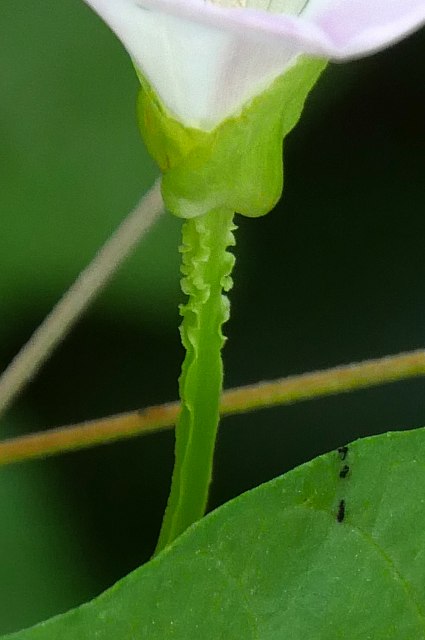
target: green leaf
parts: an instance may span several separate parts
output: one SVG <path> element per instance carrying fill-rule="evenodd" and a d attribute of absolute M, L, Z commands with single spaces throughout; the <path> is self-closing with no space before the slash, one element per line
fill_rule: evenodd
<path fill-rule="evenodd" d="M 184 126 L 170 117 L 146 81 L 141 77 L 142 87 L 139 100 L 139 123 L 147 148 L 163 172 L 162 190 L 166 207 L 177 216 L 189 218 L 204 214 L 216 209 L 223 209 L 237 212 L 250 217 L 256 217 L 269 213 L 280 197 L 283 185 L 282 140 L 299 120 L 306 97 L 325 67 L 325 61 L 303 57 L 296 64 L 275 80 L 268 89 L 248 103 L 241 113 L 224 121 L 216 128 L 209 132 Z"/>
<path fill-rule="evenodd" d="M 15 640 L 84 640 L 189 639 L 324 640 L 347 638 L 351 640 L 420 640 L 425 638 L 425 466 L 423 461 L 425 430 L 393 433 L 357 441 L 348 447 L 346 458 L 338 450 L 322 456 L 228 503 L 192 527 L 154 560 L 131 574 L 91 603 L 29 630 L 10 636 Z"/>

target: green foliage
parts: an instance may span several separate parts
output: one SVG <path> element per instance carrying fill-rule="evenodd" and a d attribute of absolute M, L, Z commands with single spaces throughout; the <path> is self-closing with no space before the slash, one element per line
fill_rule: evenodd
<path fill-rule="evenodd" d="M 63 498 L 64 485 L 53 467 L 44 461 L 0 468 L 0 511 L 1 515 L 0 542 L 0 634 L 13 631 L 23 626 L 27 626 L 65 610 L 96 594 L 96 578 L 87 571 L 86 560 L 82 551 L 84 540 L 77 537 L 79 518 Z M 16 415 L 8 417 L 8 424 L 13 426 L 16 431 L 29 420 L 28 415 Z"/>
<path fill-rule="evenodd" d="M 1 311 L 0 336 L 7 335 L 9 325 L 15 326 L 17 315 L 29 317 L 35 308 L 40 318 L 72 282 L 155 179 L 157 170 L 141 143 L 134 114 L 138 84 L 126 54 L 98 18 L 82 2 L 70 1 L 20 4 L 5 0 L 1 4 L 0 33 L 0 195 L 1 251 L 0 289 Z M 181 225 L 169 216 L 164 216 L 157 227 L 122 269 L 101 299 L 102 311 L 126 319 L 130 316 L 175 325 L 174 310 L 179 298 L 177 245 Z"/>
<path fill-rule="evenodd" d="M 282 140 L 295 125 L 300 117 L 306 97 L 317 80 L 325 65 L 324 61 L 302 58 L 299 62 L 281 76 L 263 93 L 251 101 L 240 114 L 226 120 L 210 132 L 187 128 L 170 117 L 143 78 L 139 101 L 139 120 L 141 131 L 147 147 L 163 172 L 162 190 L 165 202 L 169 210 L 178 216 L 189 218 L 204 214 L 215 209 L 225 209 L 253 217 L 264 215 L 272 209 L 281 195 L 283 183 L 282 152 Z"/>
<path fill-rule="evenodd" d="M 176 431 L 175 463 L 171 492 L 157 549 L 162 549 L 205 513 L 212 472 L 213 456 L 219 416 L 219 403 L 223 380 L 223 365 L 220 353 L 225 341 L 221 326 L 229 319 L 229 300 L 223 292 L 228 292 L 232 285 L 231 273 L 236 258 L 227 249 L 235 244 L 234 234 L 233 212 L 214 211 L 185 222 L 183 227 L 182 256 L 182 288 L 184 293 L 189 296 L 187 304 L 180 307 L 182 317 L 181 335 L 186 354 L 179 383 L 182 408 Z"/>
<path fill-rule="evenodd" d="M 343 452 L 333 451 L 231 501 L 196 524 L 156 558 L 124 579 L 91 603 L 28 630 L 6 637 L 15 640 L 121 640 L 178 638 L 279 640 L 286 638 L 293 640 L 335 640 L 348 637 L 352 640 L 420 640 L 425 638 L 425 532 L 424 521 L 425 469 L 422 459 L 425 441 L 425 429 L 358 440 L 348 447 L 345 460 Z"/>

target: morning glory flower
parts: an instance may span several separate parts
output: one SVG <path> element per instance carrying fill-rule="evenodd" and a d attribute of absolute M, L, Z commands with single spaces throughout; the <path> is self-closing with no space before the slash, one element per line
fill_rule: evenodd
<path fill-rule="evenodd" d="M 226 118 L 237 113 L 251 99 L 262 92 L 303 54 L 334 60 L 351 59 L 373 53 L 399 40 L 425 24 L 425 0 L 86 0 L 117 34 L 133 59 L 135 65 L 157 94 L 171 116 L 188 126 L 210 131 Z"/>
<path fill-rule="evenodd" d="M 84 0 L 99 14 L 118 36 L 131 56 L 142 85 L 138 105 L 139 126 L 146 146 L 162 172 L 161 189 L 166 208 L 178 217 L 191 218 L 215 210 L 230 210 L 252 217 L 262 216 L 271 210 L 281 196 L 283 184 L 282 146 L 284 139 L 300 118 L 305 100 L 329 60 L 346 60 L 366 55 L 386 47 L 420 28 L 425 22 L 425 0 Z"/>

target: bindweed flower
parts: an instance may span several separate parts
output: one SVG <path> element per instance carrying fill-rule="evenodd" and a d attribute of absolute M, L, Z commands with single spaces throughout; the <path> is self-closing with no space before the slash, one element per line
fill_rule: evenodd
<path fill-rule="evenodd" d="M 387 46 L 425 23 L 425 0 L 215 0 L 211 3 L 207 0 L 87 0 L 120 37 L 136 64 L 173 115 L 185 125 L 210 130 L 226 117 L 233 114 L 248 100 L 263 90 L 303 53 L 336 60 L 358 57 Z"/>
<path fill-rule="evenodd" d="M 268 132 L 249 133 L 247 121 L 243 135 L 255 149 L 257 173 L 264 172 L 261 166 L 267 165 L 267 179 L 272 182 L 278 175 L 270 176 L 270 155 L 276 156 L 260 138 L 285 135 L 298 120 L 305 98 L 324 66 L 323 61 L 351 59 L 372 53 L 401 39 L 425 23 L 425 0 L 86 0 L 112 28 L 126 47 L 141 77 L 145 98 L 141 108 L 141 126 L 148 146 L 164 172 L 181 164 L 196 146 L 198 153 L 203 144 L 213 145 L 201 134 L 221 130 L 225 122 L 240 120 L 242 114 L 260 125 L 253 111 L 261 106 L 260 96 L 269 96 L 268 115 Z M 262 199 L 267 191 L 270 195 L 264 206 L 254 203 L 228 202 L 248 215 L 262 215 L 283 185 L 266 188 L 261 177 L 255 189 Z M 191 216 L 201 212 L 198 205 L 191 209 L 186 206 L 195 196 L 181 193 L 186 201 L 185 210 L 175 211 L 180 215 Z M 241 148 L 234 135 L 234 151 L 244 152 Z M 244 182 L 255 180 L 249 170 Z M 168 126 L 163 118 L 171 120 L 176 126 Z M 272 132 L 269 127 L 281 128 L 280 133 Z M 215 158 L 215 165 L 224 160 Z"/>

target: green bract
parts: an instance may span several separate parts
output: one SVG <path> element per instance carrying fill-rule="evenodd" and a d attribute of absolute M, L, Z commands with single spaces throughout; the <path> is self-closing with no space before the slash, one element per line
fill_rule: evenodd
<path fill-rule="evenodd" d="M 149 151 L 158 164 L 163 174 L 162 191 L 166 207 L 178 217 L 190 218 L 219 209 L 234 211 L 250 217 L 259 217 L 269 212 L 279 199 L 283 186 L 282 141 L 299 120 L 306 97 L 327 63 L 321 60 L 303 57 L 274 82 L 267 90 L 248 103 L 239 115 L 227 119 L 211 131 L 188 128 L 169 116 L 156 95 L 143 79 L 139 102 L 139 121 L 142 134 Z"/>
<path fill-rule="evenodd" d="M 333 451 L 233 500 L 197 523 L 152 561 L 134 572 L 92 602 L 26 631 L 3 637 L 3 640 L 272 640 L 425 640 L 425 468 L 423 461 L 425 429 L 360 439 L 342 451 Z"/>

